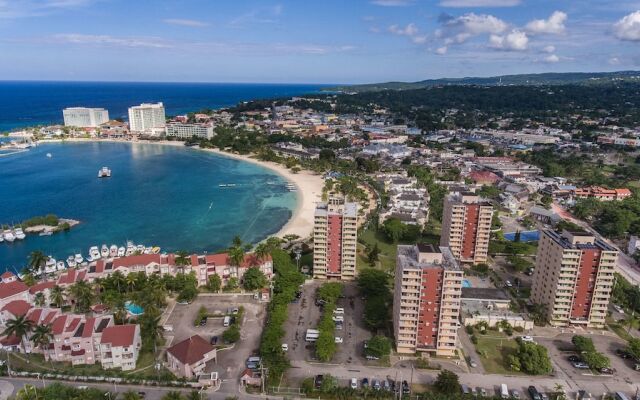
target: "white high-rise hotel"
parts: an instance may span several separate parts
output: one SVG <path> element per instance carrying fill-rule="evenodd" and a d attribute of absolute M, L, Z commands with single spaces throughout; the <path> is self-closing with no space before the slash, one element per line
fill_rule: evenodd
<path fill-rule="evenodd" d="M 97 127 L 100 125 L 109 121 L 109 116 L 108 111 L 103 108 L 70 107 L 63 110 L 63 117 L 65 126 L 82 127 Z"/>
<path fill-rule="evenodd" d="M 128 109 L 130 132 L 136 134 L 140 134 L 157 135 L 164 134 L 166 121 L 165 114 L 165 110 L 162 102 L 153 104 L 149 103 L 144 103 L 138 106 L 131 107 Z"/>

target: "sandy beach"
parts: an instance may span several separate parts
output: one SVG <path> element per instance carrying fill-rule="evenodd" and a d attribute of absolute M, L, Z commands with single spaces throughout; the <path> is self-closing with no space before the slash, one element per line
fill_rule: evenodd
<path fill-rule="evenodd" d="M 194 147 L 195 150 L 211 152 L 223 156 L 253 163 L 264 167 L 282 176 L 288 181 L 297 186 L 298 203 L 290 220 L 277 232 L 275 236 L 283 237 L 285 235 L 292 234 L 305 238 L 311 236 L 313 229 L 314 216 L 316 203 L 321 201 L 322 191 L 324 184 L 323 178 L 319 175 L 304 170 L 294 174 L 288 169 L 282 165 L 272 162 L 267 162 L 258 160 L 248 155 L 242 155 L 226 152 L 216 149 L 202 149 Z M 110 139 L 95 139 L 71 138 L 63 141 L 72 142 L 91 142 L 100 141 L 104 142 L 157 144 L 183 147 L 185 143 L 178 141 L 160 141 L 156 142 L 144 141 L 130 141 Z M 63 140 L 45 140 L 43 143 L 50 142 L 59 142 Z"/>

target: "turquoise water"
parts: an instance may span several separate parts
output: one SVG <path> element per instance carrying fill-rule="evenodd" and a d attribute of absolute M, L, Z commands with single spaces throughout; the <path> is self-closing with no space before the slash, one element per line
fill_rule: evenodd
<path fill-rule="evenodd" d="M 539 239 L 539 231 L 535 230 L 531 231 L 521 231 L 520 234 L 520 241 L 523 242 L 529 242 L 538 241 Z M 506 240 L 513 241 L 515 238 L 515 232 L 510 232 L 512 233 L 505 233 L 504 236 Z"/>
<path fill-rule="evenodd" d="M 129 302 L 125 303 L 125 307 L 129 313 L 135 316 L 140 315 L 144 313 L 144 309 L 140 306 L 136 304 Z"/>
<path fill-rule="evenodd" d="M 10 267 L 20 270 L 33 250 L 40 250 L 59 259 L 66 259 L 71 253 L 81 253 L 86 258 L 90 246 L 102 244 L 124 246 L 127 240 L 148 246 L 159 246 L 165 251 L 213 252 L 229 246 L 233 237 L 238 234 L 245 242 L 255 243 L 276 232 L 289 220 L 297 203 L 296 193 L 287 191 L 285 178 L 261 166 L 191 148 L 146 144 L 93 142 L 89 143 L 57 143 L 43 144 L 27 152 L 0 158 L 0 224 L 16 223 L 34 216 L 52 213 L 62 217 L 80 220 L 81 224 L 67 232 L 46 236 L 29 235 L 25 240 L 12 243 L 0 243 L 0 270 Z M 97 172 L 104 165 L 112 170 L 112 178 L 97 179 Z M 231 183 L 237 186 L 223 188 L 218 185 Z"/>
<path fill-rule="evenodd" d="M 462 287 L 467 288 L 473 287 L 472 286 L 469 280 L 465 279 L 462 282 Z"/>

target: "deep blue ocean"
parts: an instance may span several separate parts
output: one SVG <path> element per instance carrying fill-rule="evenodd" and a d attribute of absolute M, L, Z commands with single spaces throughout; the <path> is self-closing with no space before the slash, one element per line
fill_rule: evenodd
<path fill-rule="evenodd" d="M 195 149 L 154 144 L 93 142 L 89 143 L 45 143 L 26 152 L 0 158 L 0 224 L 17 223 L 30 217 L 52 213 L 62 217 L 80 220 L 81 224 L 68 231 L 48 236 L 28 235 L 26 240 L 0 243 L 0 272 L 7 268 L 20 270 L 33 250 L 40 250 L 59 259 L 66 259 L 70 254 L 81 253 L 86 257 L 90 246 L 102 244 L 124 246 L 127 240 L 148 246 L 159 245 L 165 251 L 213 252 L 228 247 L 236 234 L 246 242 L 254 243 L 278 231 L 289 219 L 297 203 L 296 193 L 287 191 L 285 179 L 269 170 L 257 165 Z M 112 170 L 112 178 L 97 179 L 97 172 L 104 165 Z M 219 187 L 231 183 L 236 187 Z"/>
<path fill-rule="evenodd" d="M 62 123 L 62 110 L 67 107 L 79 106 L 92 107 L 102 107 L 108 110 L 111 119 L 126 118 L 128 107 L 145 102 L 156 102 L 160 101 L 164 103 L 167 115 L 177 115 L 205 108 L 218 108 L 232 106 L 239 102 L 256 99 L 292 96 L 316 92 L 321 89 L 323 85 L 287 84 L 240 84 L 218 83 L 143 83 L 121 82 L 50 82 L 0 81 L 0 132 L 7 131 L 27 126 Z"/>

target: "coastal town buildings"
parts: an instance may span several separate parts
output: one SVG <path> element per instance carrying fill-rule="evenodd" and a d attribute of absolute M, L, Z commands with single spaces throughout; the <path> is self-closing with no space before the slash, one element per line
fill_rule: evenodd
<path fill-rule="evenodd" d="M 438 247 L 428 244 L 419 244 L 415 245 L 400 245 L 397 249 L 397 259 L 395 277 L 393 311 L 393 328 L 398 353 L 411 354 L 418 352 L 429 352 L 441 356 L 452 356 L 456 354 L 458 322 L 463 274 L 459 264 L 448 247 Z"/>
<path fill-rule="evenodd" d="M 119 368 L 126 371 L 135 369 L 138 356 L 141 347 L 140 326 L 136 324 L 130 324 L 126 325 L 121 325 L 106 327 L 102 333 L 99 346 L 100 350 L 100 361 L 104 369 Z"/>
<path fill-rule="evenodd" d="M 192 378 L 197 376 L 203 373 L 207 363 L 208 362 L 216 360 L 217 349 L 199 335 L 194 335 L 167 349 L 167 364 L 169 369 L 179 377 Z"/>
<path fill-rule="evenodd" d="M 356 273 L 357 239 L 358 203 L 347 202 L 343 197 L 330 197 L 327 202 L 319 203 L 315 209 L 313 239 L 313 277 L 322 279 L 354 280 Z"/>
<path fill-rule="evenodd" d="M 107 110 L 103 108 L 70 107 L 63 110 L 64 125 L 72 127 L 87 128 L 91 127 L 94 128 L 99 126 L 109 121 L 109 115 Z"/>
<path fill-rule="evenodd" d="M 214 135 L 214 125 L 207 123 L 191 123 L 171 122 L 166 124 L 166 137 L 174 137 L 182 140 L 186 140 L 194 138 L 201 139 L 211 139 Z"/>
<path fill-rule="evenodd" d="M 380 224 L 390 218 L 395 218 L 408 225 L 417 225 L 423 227 L 427 222 L 429 215 L 429 204 L 430 198 L 426 189 L 419 186 L 416 178 L 396 174 L 384 175 L 378 176 L 378 181 L 382 183 L 389 197 L 386 207 L 380 213 Z"/>
<path fill-rule="evenodd" d="M 165 117 L 165 109 L 162 102 L 157 103 L 144 103 L 138 106 L 133 106 L 128 109 L 129 123 L 131 133 L 141 135 L 158 136 L 165 133 L 166 118 Z"/>
<path fill-rule="evenodd" d="M 618 255 L 618 251 L 591 233 L 545 230 L 541 234 L 536 257 L 536 266 L 534 271 L 531 298 L 534 303 L 544 305 L 550 324 L 556 326 L 579 325 L 590 327 L 603 327 L 614 280 L 614 271 Z"/>
<path fill-rule="evenodd" d="M 631 190 L 627 188 L 607 189 L 602 187 L 592 186 L 593 187 L 579 188 L 574 189 L 574 196 L 579 199 L 592 198 L 601 201 L 618 201 L 623 200 L 631 196 L 632 194 Z"/>
<path fill-rule="evenodd" d="M 456 259 L 464 263 L 470 263 L 474 264 L 487 262 L 489 238 L 493 213 L 493 206 L 475 193 L 467 192 L 453 192 L 446 196 L 444 202 L 441 245 L 449 248 Z"/>

